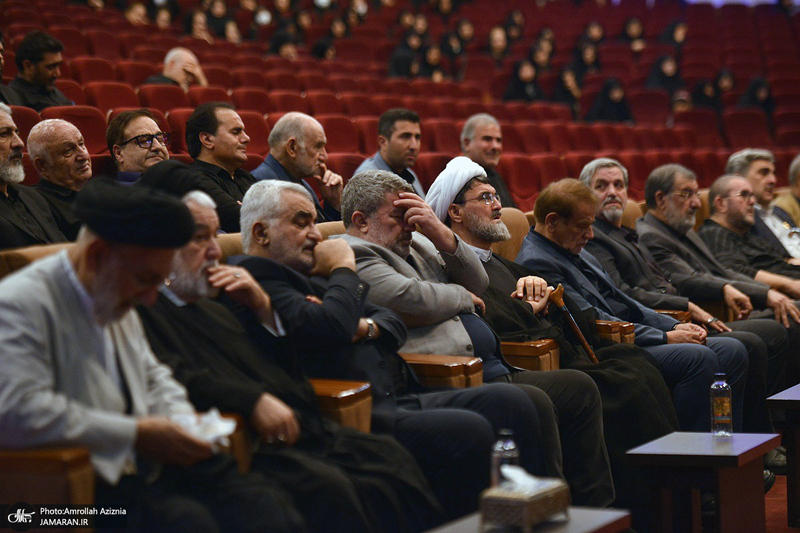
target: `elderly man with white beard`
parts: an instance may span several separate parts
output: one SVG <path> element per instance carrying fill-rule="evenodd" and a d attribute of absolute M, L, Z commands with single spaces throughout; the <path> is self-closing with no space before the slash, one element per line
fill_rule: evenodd
<path fill-rule="evenodd" d="M 13 121 L 11 109 L 4 104 L 0 104 L 0 249 L 4 249 L 66 241 L 65 237 L 59 229 L 46 201 L 34 191 L 27 187 L 19 185 L 25 178 L 22 159 L 23 142 L 19 135 L 19 130 Z"/>

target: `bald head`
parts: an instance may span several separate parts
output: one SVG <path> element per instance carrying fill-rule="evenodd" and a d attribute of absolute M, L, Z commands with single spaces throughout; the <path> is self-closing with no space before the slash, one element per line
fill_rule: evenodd
<path fill-rule="evenodd" d="M 74 191 L 81 190 L 85 184 L 92 176 L 92 169 L 91 162 L 82 133 L 72 124 L 62 119 L 49 119 L 37 123 L 32 129 L 28 138 L 28 149 L 32 160 L 41 178 Z"/>
<path fill-rule="evenodd" d="M 199 61 L 196 55 L 188 49 L 181 47 L 177 47 L 170 50 L 165 56 L 164 61 L 163 75 L 175 81 L 185 89 L 194 84 L 200 83 L 197 72 L 201 72 Z"/>
<path fill-rule="evenodd" d="M 323 175 L 327 158 L 326 146 L 327 140 L 323 127 L 317 120 L 306 114 L 299 112 L 290 112 L 279 119 L 271 130 L 268 140 L 271 154 L 294 178 L 301 179 Z"/>

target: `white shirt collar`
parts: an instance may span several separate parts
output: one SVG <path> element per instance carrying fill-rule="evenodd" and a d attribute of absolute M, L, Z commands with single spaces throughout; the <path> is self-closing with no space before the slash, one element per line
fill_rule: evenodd
<path fill-rule="evenodd" d="M 491 259 L 492 253 L 492 249 L 485 249 L 476 247 L 465 242 L 476 254 L 482 262 L 486 263 Z"/>

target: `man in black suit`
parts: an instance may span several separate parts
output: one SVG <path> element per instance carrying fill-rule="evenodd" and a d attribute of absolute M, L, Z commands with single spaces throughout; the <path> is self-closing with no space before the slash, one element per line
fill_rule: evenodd
<path fill-rule="evenodd" d="M 73 124 L 61 119 L 49 119 L 38 123 L 32 128 L 28 138 L 28 147 L 31 158 L 41 178 L 34 188 L 48 203 L 61 232 L 72 242 L 77 238 L 81 223 L 73 211 L 72 206 L 78 193 L 92 176 L 92 163 L 81 132 Z"/>
<path fill-rule="evenodd" d="M 687 297 L 681 294 L 655 262 L 645 248 L 639 245 L 636 231 L 622 225 L 622 215 L 627 202 L 628 171 L 620 162 L 608 158 L 600 158 L 587 163 L 580 175 L 580 180 L 591 189 L 598 200 L 592 238 L 584 248 L 598 260 L 619 289 L 649 308 L 689 311 L 693 322 L 703 325 L 711 335 L 721 335 L 736 338 L 747 347 L 749 358 L 749 366 L 745 397 L 744 427 L 747 431 L 758 432 L 772 431 L 764 401 L 764 396 L 777 392 L 780 385 L 780 370 L 785 365 L 788 342 L 787 330 L 772 319 L 739 320 L 727 324 L 715 318 Z M 767 467 L 780 471 L 785 470 L 785 457 L 777 457 L 771 452 Z M 765 372 L 768 367 L 771 380 L 768 384 Z"/>
<path fill-rule="evenodd" d="M 496 429 L 511 428 L 521 452 L 521 465 L 538 476 L 546 473 L 539 416 L 530 399 L 521 391 L 507 384 L 490 384 L 467 389 L 432 392 L 420 386 L 411 370 L 395 352 L 406 341 L 406 329 L 401 319 L 389 310 L 366 302 L 369 286 L 356 275 L 355 255 L 342 239 L 324 241 L 315 224 L 316 209 L 310 195 L 302 185 L 276 180 L 266 180 L 253 185 L 243 200 L 241 225 L 244 251 L 252 255 L 228 261 L 244 267 L 260 282 L 272 300 L 288 341 L 304 369 L 312 377 L 367 380 L 371 383 L 373 397 L 372 432 L 391 434 L 411 452 L 428 478 L 439 500 L 451 518 L 476 510 L 480 491 L 489 483 L 489 453 Z M 281 341 L 246 316 L 239 315 L 257 341 L 266 346 Z"/>
<path fill-rule="evenodd" d="M 30 188 L 19 185 L 25 178 L 22 162 L 23 142 L 19 136 L 19 131 L 13 121 L 10 108 L 4 104 L 0 104 L 0 249 L 4 249 L 66 241 L 65 237 L 58 227 L 45 200 Z"/>

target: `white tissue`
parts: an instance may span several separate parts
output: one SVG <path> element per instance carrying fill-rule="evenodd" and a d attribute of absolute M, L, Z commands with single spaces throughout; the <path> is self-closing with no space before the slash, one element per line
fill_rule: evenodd
<path fill-rule="evenodd" d="M 501 473 L 504 480 L 500 485 L 500 488 L 529 495 L 533 495 L 543 491 L 545 491 L 563 484 L 560 480 L 553 478 L 541 478 L 531 475 L 522 467 L 515 465 L 501 465 Z"/>
<path fill-rule="evenodd" d="M 213 408 L 204 414 L 178 413 L 171 415 L 171 419 L 194 437 L 201 440 L 211 443 L 215 452 L 221 451 L 221 449 L 229 446 L 230 442 L 228 438 L 234 431 L 236 427 L 236 421 L 232 419 L 222 417 L 216 408 Z"/>

